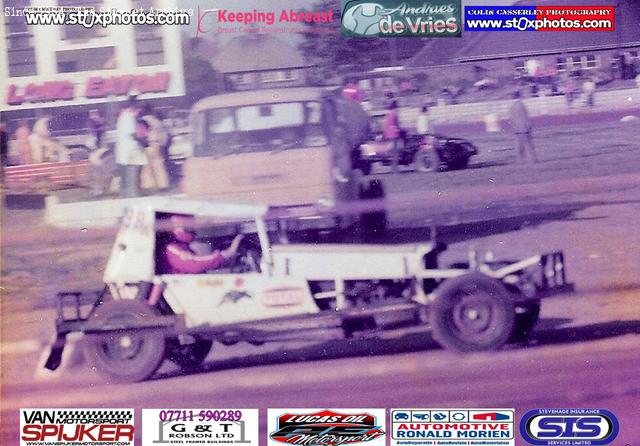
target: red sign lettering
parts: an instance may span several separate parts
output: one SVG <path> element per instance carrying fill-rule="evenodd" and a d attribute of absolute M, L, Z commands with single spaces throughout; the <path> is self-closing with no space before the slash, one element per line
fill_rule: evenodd
<path fill-rule="evenodd" d="M 160 93 L 168 91 L 170 80 L 170 72 L 162 72 L 151 75 L 144 74 L 134 75 L 123 75 L 104 77 L 96 75 L 85 80 L 84 89 L 80 88 L 79 91 L 83 91 L 85 97 L 90 99 L 103 98 L 110 96 L 125 96 L 134 92 L 141 93 Z M 24 86 L 12 84 L 8 86 L 5 102 L 9 105 L 20 105 L 26 103 L 39 103 L 59 101 L 68 101 L 76 98 L 76 89 L 74 83 L 68 79 L 60 81 L 47 81 L 43 83 L 30 83 Z"/>

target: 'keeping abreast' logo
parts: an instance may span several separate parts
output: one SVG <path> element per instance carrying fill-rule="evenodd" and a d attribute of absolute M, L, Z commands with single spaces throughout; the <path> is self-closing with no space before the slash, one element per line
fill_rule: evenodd
<path fill-rule="evenodd" d="M 530 444 L 541 446 L 556 445 L 560 444 L 568 446 L 589 445 L 594 446 L 611 444 L 618 435 L 619 427 L 618 420 L 611 411 L 600 409 L 537 409 L 527 412 L 522 419 L 520 425 L 521 436 Z"/>
<path fill-rule="evenodd" d="M 342 32 L 345 37 L 459 37 L 461 33 L 461 11 L 460 0 L 432 0 L 428 1 L 410 0 L 403 1 L 393 0 L 379 0 L 373 2 L 369 0 L 342 0 Z"/>

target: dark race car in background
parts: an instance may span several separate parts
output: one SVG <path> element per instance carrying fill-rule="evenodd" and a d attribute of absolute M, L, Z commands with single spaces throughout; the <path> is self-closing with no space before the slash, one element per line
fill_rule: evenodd
<path fill-rule="evenodd" d="M 412 166 L 416 171 L 426 172 L 467 168 L 470 158 L 478 153 L 478 149 L 466 139 L 435 134 L 423 135 L 416 135 L 408 134 L 400 144 L 398 164 L 402 166 Z M 394 157 L 393 148 L 393 141 L 383 140 L 378 136 L 375 140 L 364 143 L 354 152 L 353 166 L 358 168 L 366 175 L 370 174 L 375 163 L 387 166 L 392 166 Z"/>

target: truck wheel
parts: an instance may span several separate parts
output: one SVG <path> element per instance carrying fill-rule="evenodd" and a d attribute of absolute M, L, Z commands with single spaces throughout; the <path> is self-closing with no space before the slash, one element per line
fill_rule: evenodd
<path fill-rule="evenodd" d="M 206 339 L 197 338 L 194 343 L 186 344 L 181 344 L 177 338 L 171 338 L 167 340 L 167 358 L 183 369 L 187 371 L 193 370 L 200 366 L 209 353 L 212 347 L 213 341 Z"/>
<path fill-rule="evenodd" d="M 534 302 L 522 308 L 523 312 L 516 312 L 514 325 L 511 337 L 511 342 L 521 342 L 526 340 L 529 336 L 539 319 L 541 306 L 540 302 Z"/>
<path fill-rule="evenodd" d="M 460 352 L 469 352 L 499 349 L 508 341 L 513 331 L 515 313 L 513 303 L 508 292 L 500 282 L 477 272 L 471 272 L 446 281 L 434 292 L 436 296 L 430 311 L 430 323 L 434 338 L 445 348 Z"/>
<path fill-rule="evenodd" d="M 152 376 L 164 360 L 165 352 L 165 339 L 162 333 L 157 330 L 150 329 L 124 330 L 89 335 L 85 347 L 85 355 L 88 361 L 98 372 L 114 382 L 136 382 L 144 380 Z M 134 300 L 108 302 L 97 308 L 91 318 L 98 326 L 106 326 L 111 325 L 122 326 L 149 317 L 155 316 L 153 309 L 143 302 Z"/>
<path fill-rule="evenodd" d="M 359 223 L 364 239 L 367 240 L 379 238 L 383 236 L 386 232 L 387 226 L 387 216 L 385 210 L 368 212 L 367 212 L 360 215 Z M 369 181 L 366 187 L 364 185 L 361 189 L 360 194 L 360 200 L 377 199 L 384 198 L 385 194 L 383 185 L 381 181 L 376 179 Z"/>

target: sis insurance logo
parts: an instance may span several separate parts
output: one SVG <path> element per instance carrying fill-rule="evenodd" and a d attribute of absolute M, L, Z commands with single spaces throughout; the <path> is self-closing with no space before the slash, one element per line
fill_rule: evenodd
<path fill-rule="evenodd" d="M 616 417 L 612 412 L 602 409 L 536 409 L 528 412 L 522 417 L 520 425 L 520 433 L 527 443 L 540 446 L 552 446 L 556 445 L 575 446 L 589 445 L 594 446 L 613 444 L 619 432 L 619 423 Z"/>
<path fill-rule="evenodd" d="M 405 1 L 391 0 L 342 0 L 342 34 L 347 37 L 461 37 L 461 0 L 431 0 L 427 1 L 409 0 Z"/>

